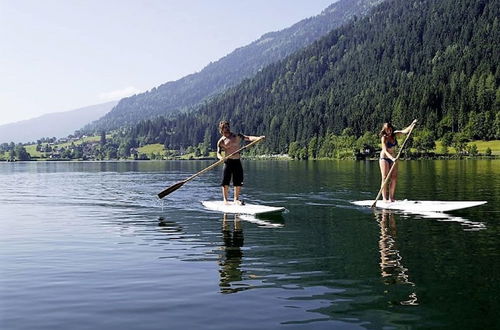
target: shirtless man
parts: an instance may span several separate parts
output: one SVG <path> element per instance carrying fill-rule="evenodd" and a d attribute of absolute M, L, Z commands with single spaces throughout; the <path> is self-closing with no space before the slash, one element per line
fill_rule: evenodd
<path fill-rule="evenodd" d="M 236 153 L 236 154 L 225 160 L 223 170 L 223 178 L 221 183 L 224 203 L 229 204 L 228 199 L 229 185 L 232 177 L 234 189 L 234 203 L 241 204 L 239 197 L 243 183 L 243 170 L 240 159 L 240 153 Z M 217 143 L 217 155 L 218 159 L 223 159 L 222 152 L 223 150 L 226 156 L 235 152 L 242 147 L 240 145 L 242 140 L 247 141 L 254 141 L 260 138 L 264 138 L 264 136 L 259 137 L 253 136 L 246 136 L 242 134 L 235 134 L 231 132 L 229 122 L 225 121 L 221 121 L 219 124 L 219 130 L 222 136 Z"/>

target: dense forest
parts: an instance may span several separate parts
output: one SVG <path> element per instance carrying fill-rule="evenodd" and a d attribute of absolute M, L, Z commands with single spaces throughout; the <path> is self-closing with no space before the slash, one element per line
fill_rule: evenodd
<path fill-rule="evenodd" d="M 116 107 L 102 118 L 86 126 L 81 133 L 88 133 L 92 131 L 109 130 L 135 124 L 139 121 L 192 108 L 207 98 L 223 91 L 239 83 L 245 78 L 251 77 L 266 66 L 282 59 L 325 35 L 333 29 L 347 22 L 355 17 L 363 16 L 375 5 L 382 2 L 382 0 L 340 0 L 324 10 L 320 15 L 303 20 L 282 31 L 268 33 L 249 45 L 237 49 L 230 54 L 207 66 L 200 72 L 187 76 L 177 81 L 169 82 L 144 93 L 122 99 Z"/>
<path fill-rule="evenodd" d="M 174 118 L 160 118 L 144 121 L 131 128 L 120 131 L 117 138 L 130 144 L 163 143 L 168 150 L 203 144 L 214 145 L 218 135 L 216 127 L 218 121 L 224 119 L 232 122 L 234 131 L 267 136 L 263 151 L 271 153 L 287 153 L 291 149 L 308 150 L 312 139 L 316 142 L 315 151 L 323 150 L 326 156 L 332 155 L 333 142 L 343 136 L 360 137 L 366 132 L 376 132 L 385 120 L 391 120 L 397 128 L 409 124 L 415 117 L 420 119 L 418 139 L 442 139 L 445 143 L 458 145 L 472 139 L 500 139 L 500 70 L 498 66 L 500 51 L 500 2 L 493 0 L 389 0 L 376 7 L 370 15 L 337 29 L 305 49 L 260 71 L 257 75 L 207 102 L 196 111 L 180 114 Z"/>

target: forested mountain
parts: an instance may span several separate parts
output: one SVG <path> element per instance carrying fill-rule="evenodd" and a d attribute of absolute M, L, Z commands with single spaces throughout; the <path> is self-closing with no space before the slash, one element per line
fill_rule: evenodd
<path fill-rule="evenodd" d="M 269 64 L 280 60 L 327 34 L 331 30 L 347 22 L 356 16 L 363 16 L 376 4 L 383 0 L 340 0 L 327 8 L 320 15 L 303 20 L 287 29 L 266 34 L 256 41 L 244 47 L 237 49 L 228 55 L 215 62 L 210 64 L 198 73 L 189 75 L 179 80 L 167 83 L 141 94 L 122 99 L 112 111 L 99 120 L 85 127 L 82 131 L 86 132 L 104 130 L 109 130 L 137 123 L 140 120 L 146 119 L 193 107 L 205 99 L 241 82 L 245 78 L 250 77 Z"/>
<path fill-rule="evenodd" d="M 287 152 L 291 142 L 297 142 L 305 147 L 314 137 L 319 147 L 327 142 L 332 134 L 340 135 L 344 129 L 355 135 L 378 130 L 385 120 L 391 119 L 398 128 L 410 123 L 413 118 L 420 118 L 419 131 L 425 130 L 438 138 L 454 132 L 471 139 L 500 139 L 500 71 L 499 67 L 500 45 L 500 2 L 495 0 L 389 0 L 376 7 L 370 15 L 333 31 L 304 50 L 266 68 L 250 79 L 207 102 L 195 113 L 181 114 L 175 118 L 141 122 L 132 129 L 122 133 L 122 138 L 129 143 L 164 143 L 167 148 L 177 148 L 204 142 L 213 146 L 218 136 L 216 125 L 221 118 L 231 121 L 235 130 L 250 134 L 267 136 L 265 147 L 268 152 Z"/>
<path fill-rule="evenodd" d="M 106 103 L 85 107 L 69 111 L 46 114 L 35 118 L 21 121 L 0 126 L 0 142 L 27 142 L 34 141 L 43 137 L 65 137 L 73 133 L 76 129 L 80 128 L 87 123 L 99 118 L 111 110 L 117 104 L 117 100 Z"/>

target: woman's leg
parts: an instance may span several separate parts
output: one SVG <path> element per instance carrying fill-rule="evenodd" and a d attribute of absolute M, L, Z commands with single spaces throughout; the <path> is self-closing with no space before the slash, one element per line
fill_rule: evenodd
<path fill-rule="evenodd" d="M 389 197 L 391 201 L 395 201 L 395 193 L 397 182 L 398 170 L 398 166 L 396 162 L 396 164 L 391 165 L 395 167 L 392 172 L 391 174 L 390 185 L 389 193 Z"/>
<path fill-rule="evenodd" d="M 389 164 L 386 160 L 382 159 L 380 159 L 379 162 L 381 173 L 381 178 L 382 178 L 381 182 L 381 186 L 382 186 L 390 169 L 390 165 Z M 388 190 L 388 185 L 386 185 L 382 190 L 383 201 L 385 202 L 389 201 Z"/>

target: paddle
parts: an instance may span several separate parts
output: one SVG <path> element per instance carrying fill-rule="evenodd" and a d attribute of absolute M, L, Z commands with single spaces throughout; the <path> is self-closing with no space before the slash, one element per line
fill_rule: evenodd
<path fill-rule="evenodd" d="M 410 130 L 399 151 L 396 158 L 395 158 L 394 162 L 385 179 L 372 205 L 370 206 L 373 208 L 375 207 L 378 200 L 379 199 L 382 192 L 389 180 L 392 172 L 395 167 L 396 163 L 400 156 L 405 146 L 407 141 L 411 134 L 416 124 L 416 118 L 411 125 L 411 126 Z"/>
<path fill-rule="evenodd" d="M 186 179 L 178 182 L 159 193 L 158 196 L 161 199 L 175 191 L 184 185 L 184 184 L 193 179 L 199 175 L 208 171 L 224 162 L 225 160 L 247 148 L 259 142 L 265 138 L 263 137 L 258 138 L 258 139 L 253 141 L 234 152 L 227 156 L 226 156 L 215 163 L 200 171 Z"/>

